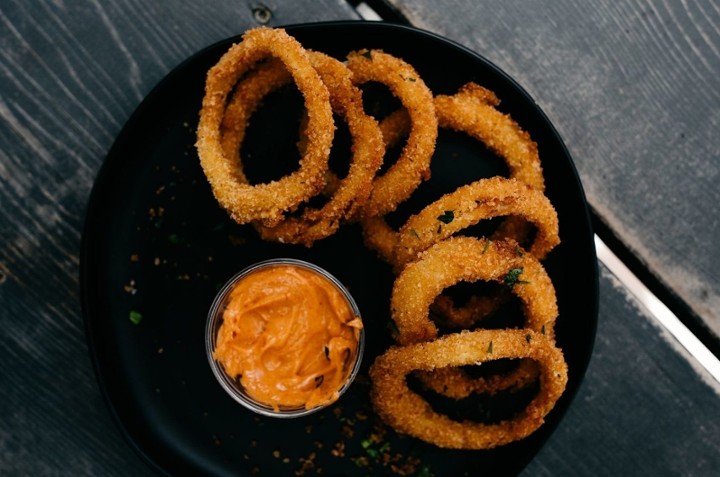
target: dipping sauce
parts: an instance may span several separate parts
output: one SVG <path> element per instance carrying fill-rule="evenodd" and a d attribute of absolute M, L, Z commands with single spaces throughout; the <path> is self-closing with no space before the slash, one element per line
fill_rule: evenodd
<path fill-rule="evenodd" d="M 313 269 L 290 263 L 281 263 L 261 267 L 240 278 L 233 286 L 228 295 L 216 339 L 213 358 L 221 364 L 226 374 L 237 381 L 249 397 L 274 409 L 295 408 L 313 409 L 333 402 L 338 399 L 341 389 L 348 381 L 358 358 L 362 321 L 338 284 Z"/>

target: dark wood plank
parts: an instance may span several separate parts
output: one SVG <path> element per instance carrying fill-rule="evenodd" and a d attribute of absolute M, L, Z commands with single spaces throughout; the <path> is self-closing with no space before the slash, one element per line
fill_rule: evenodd
<path fill-rule="evenodd" d="M 602 305 L 595 348 L 585 379 L 565 418 L 542 450 L 523 472 L 523 476 L 598 476 L 602 475 L 709 476 L 717 475 L 720 463 L 720 385 L 680 348 L 676 341 L 637 303 L 603 266 L 600 290 Z"/>
<path fill-rule="evenodd" d="M 5 1 L 0 8 L 0 220 L 0 360 L 3 370 L 0 376 L 0 475 L 149 475 L 153 473 L 124 442 L 101 399 L 88 356 L 78 297 L 78 258 L 85 206 L 95 174 L 119 130 L 140 101 L 163 76 L 192 53 L 212 43 L 258 25 L 252 7 L 258 2 L 192 1 L 156 2 L 123 1 L 53 2 Z M 358 17 L 344 1 L 323 0 L 275 3 L 269 25 Z"/>
<path fill-rule="evenodd" d="M 602 0 L 596 2 L 554 1 L 473 2 L 450 0 L 439 5 L 434 0 L 389 0 L 414 25 L 442 34 L 482 54 L 519 81 L 545 110 L 565 140 L 581 174 L 588 198 L 597 213 L 641 261 L 697 313 L 714 332 L 720 335 L 720 281 L 716 280 L 720 263 L 720 249 L 715 243 L 720 233 L 717 204 L 720 199 L 720 134 L 720 9 L 716 1 L 680 2 L 667 1 L 649 2 Z"/>

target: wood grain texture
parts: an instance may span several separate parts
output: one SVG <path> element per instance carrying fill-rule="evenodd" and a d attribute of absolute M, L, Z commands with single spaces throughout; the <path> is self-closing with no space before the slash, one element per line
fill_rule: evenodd
<path fill-rule="evenodd" d="M 595 2 L 514 0 L 507 2 L 444 1 L 441 7 L 433 0 L 390 0 L 413 24 L 450 38 L 482 54 L 522 84 L 554 122 L 574 158 L 592 207 L 617 235 L 649 268 L 720 335 L 720 282 L 716 271 L 720 269 L 720 249 L 715 242 L 720 233 L 720 186 L 720 4 L 715 1 L 628 1 L 602 0 Z"/>
<path fill-rule="evenodd" d="M 602 267 L 600 293 L 602 306 L 595 349 L 584 381 L 566 416 L 545 446 L 521 475 L 526 476 L 692 476 L 714 476 L 720 468 L 720 422 L 716 416 L 720 415 L 720 385 L 708 374 L 690 366 L 693 362 L 670 335 L 630 296 L 606 269 Z"/>
<path fill-rule="evenodd" d="M 16 1 L 4 1 L 0 7 L 0 232 L 0 359 L 3 369 L 0 380 L 0 475 L 148 475 L 152 473 L 123 441 L 101 399 L 88 356 L 79 301 L 78 258 L 85 208 L 93 178 L 119 130 L 138 104 L 163 76 L 192 53 L 210 44 L 258 25 L 252 10 L 259 2 L 189 1 L 159 2 L 129 1 Z M 358 18 L 354 11 L 342 0 L 267 3 L 273 12 L 269 25 L 338 19 Z"/>
<path fill-rule="evenodd" d="M 253 13 L 254 2 L 207 2 L 71 1 L 5 0 L 0 7 L 0 303 L 0 475 L 155 476 L 124 441 L 102 401 L 89 361 L 79 303 L 78 257 L 85 207 L 93 178 L 118 132 L 137 105 L 159 80 L 187 56 L 209 44 L 258 24 Z M 597 350 L 586 381 L 566 419 L 525 475 L 709 475 L 718 465 L 717 395 L 645 318 L 629 297 L 615 288 L 609 277 L 603 274 L 601 316 Z M 588 73 L 607 64 L 642 82 L 624 93 L 626 113 L 640 107 L 643 117 L 670 107 L 660 119 L 667 122 L 671 112 L 688 105 L 644 105 L 629 94 L 674 90 L 680 78 L 652 73 L 655 64 L 635 65 L 636 46 L 626 45 L 622 63 L 608 46 L 593 52 L 589 38 L 585 47 L 566 52 L 572 57 L 541 56 L 532 39 L 543 40 L 556 52 L 572 47 L 563 25 L 554 24 L 555 32 L 541 27 L 517 44 L 507 40 L 523 33 L 510 16 L 532 17 L 521 4 L 504 4 L 505 20 L 487 19 L 488 25 L 468 23 L 453 35 L 477 42 L 479 28 L 496 27 L 496 38 L 504 35 L 503 51 L 494 59 L 488 53 L 498 49 L 493 43 L 475 43 L 475 47 L 528 86 L 567 138 L 587 182 L 610 163 L 608 181 L 622 179 L 626 185 L 640 176 L 624 163 L 631 158 L 643 167 L 635 142 L 627 154 L 600 154 L 624 144 L 618 134 L 603 140 L 600 127 L 642 127 L 617 112 L 607 119 L 608 107 L 600 108 L 598 102 L 620 92 L 605 92 L 577 71 L 564 99 L 555 87 L 554 78 L 539 75 L 538 71 L 571 69 L 587 56 L 594 60 L 579 68 Z M 271 5 L 271 25 L 357 17 L 343 0 L 277 2 Z M 656 123 L 650 123 L 639 142 L 654 148 L 652 138 L 671 145 L 712 173 L 712 165 L 703 160 L 715 146 L 700 140 L 712 132 L 701 122 L 684 124 L 686 137 L 662 136 Z M 629 29 L 653 51 L 659 51 L 648 39 L 668 40 L 662 28 L 634 30 L 650 21 L 631 16 Z M 694 97 L 692 107 L 704 113 L 708 123 L 717 125 L 716 96 Z M 701 53 L 705 36 L 717 45 L 710 22 L 697 12 L 691 20 L 704 33 L 693 36 Z M 448 2 L 423 14 L 428 26 L 459 7 Z M 625 203 L 615 184 L 601 204 Z M 609 5 L 597 4 L 619 14 L 630 2 Z M 577 7 L 565 5 L 577 22 L 584 22 Z M 485 15 L 493 15 L 468 2 L 464 9 Z M 608 88 L 620 84 L 620 73 L 612 73 Z M 611 35 L 605 40 L 613 47 L 623 42 Z M 590 103 L 597 108 L 592 115 L 582 108 Z M 681 173 L 689 170 L 684 162 L 677 165 Z M 607 31 L 602 23 L 589 31 Z M 688 466 L 677 470 L 675 458 Z M 707 196 L 717 198 L 717 192 L 705 189 Z M 518 57 L 503 66 L 500 59 Z M 669 61 L 657 52 L 656 62 Z M 678 217 L 677 221 L 690 223 L 690 217 Z M 556 19 L 557 10 L 545 14 Z"/>

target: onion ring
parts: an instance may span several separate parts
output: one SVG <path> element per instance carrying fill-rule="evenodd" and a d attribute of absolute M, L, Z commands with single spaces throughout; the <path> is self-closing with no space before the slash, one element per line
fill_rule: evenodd
<path fill-rule="evenodd" d="M 254 224 L 262 239 L 290 243 L 301 243 L 309 247 L 317 240 L 325 238 L 333 233 L 339 228 L 341 220 L 351 217 L 365 204 L 371 192 L 373 180 L 377 171 L 382 163 L 384 148 L 381 132 L 377 121 L 364 113 L 361 91 L 351 82 L 352 74 L 341 62 L 319 52 L 309 52 L 314 67 L 319 73 L 330 94 L 330 100 L 333 111 L 339 114 L 347 124 L 352 137 L 352 158 L 347 176 L 334 185 L 332 195 L 327 203 L 319 209 L 306 208 L 300 217 L 288 217 L 271 227 L 258 223 Z"/>
<path fill-rule="evenodd" d="M 558 313 L 554 287 L 549 277 L 538 260 L 529 254 L 520 252 L 517 243 L 509 239 L 498 241 L 457 236 L 449 238 L 436 244 L 422 253 L 417 261 L 407 265 L 397 278 L 393 287 L 391 302 L 392 317 L 398 329 L 397 340 L 400 344 L 416 343 L 436 338 L 439 331 L 430 318 L 429 308 L 435 297 L 448 287 L 462 281 L 493 281 L 510 286 L 512 292 L 523 302 L 527 328 L 540 332 L 544 330 L 548 337 L 553 338 L 554 323 Z"/>
<path fill-rule="evenodd" d="M 433 341 L 405 346 L 392 347 L 376 359 L 370 370 L 372 382 L 371 399 L 378 414 L 397 431 L 444 448 L 467 449 L 487 449 L 503 445 L 528 436 L 543 424 L 544 420 L 564 391 L 567 381 L 567 367 L 562 353 L 548 337 L 531 330 L 477 330 L 451 334 Z M 479 363 L 506 358 L 526 358 L 538 363 L 540 370 L 540 388 L 538 393 L 528 405 L 514 418 L 494 424 L 485 424 L 469 421 L 458 422 L 434 411 L 428 402 L 407 387 L 405 376 L 412 371 L 431 372 L 438 369 Z"/>
<path fill-rule="evenodd" d="M 432 93 L 412 66 L 405 62 L 380 50 L 362 50 L 348 54 L 347 66 L 353 73 L 353 82 L 357 85 L 372 81 L 384 84 L 401 102 L 411 120 L 411 127 L 407 141 L 398 160 L 383 174 L 375 179 L 370 197 L 363 211 L 365 216 L 374 216 L 383 215 L 396 209 L 399 203 L 407 199 L 422 181 L 430 178 L 430 163 L 437 137 L 438 124 L 434 108 Z"/>
<path fill-rule="evenodd" d="M 334 132 L 334 125 L 328 92 L 317 71 L 313 68 L 307 53 L 299 43 L 282 29 L 256 28 L 245 33 L 241 42 L 233 45 L 208 72 L 198 128 L 196 145 L 202 168 L 220 205 L 227 210 L 232 218 L 240 224 L 260 220 L 267 225 L 277 224 L 283 217 L 283 212 L 294 209 L 322 189 Z M 278 180 L 264 184 L 250 185 L 240 180 L 238 165 L 231 162 L 224 152 L 221 142 L 221 127 L 228 97 L 238 80 L 258 62 L 266 57 L 277 57 L 288 69 L 303 96 L 308 114 L 308 140 L 298 170 Z"/>

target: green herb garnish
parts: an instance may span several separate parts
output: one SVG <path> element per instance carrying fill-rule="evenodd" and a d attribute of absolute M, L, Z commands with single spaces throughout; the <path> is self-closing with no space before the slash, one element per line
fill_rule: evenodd
<path fill-rule="evenodd" d="M 437 217 L 438 220 L 446 224 L 447 224 L 451 223 L 454 219 L 454 211 L 450 210 L 447 210 L 441 215 Z"/>
<path fill-rule="evenodd" d="M 530 282 L 518 279 L 523 272 L 523 268 L 514 268 L 507 273 L 504 278 L 504 282 L 508 287 L 512 287 L 517 284 L 526 284 Z"/>
<path fill-rule="evenodd" d="M 133 310 L 129 312 L 129 319 L 133 324 L 138 325 L 142 320 L 142 314 L 137 311 Z"/>
<path fill-rule="evenodd" d="M 410 232 L 411 235 L 415 238 L 419 240 L 420 238 L 416 230 L 415 229 L 411 229 Z"/>
<path fill-rule="evenodd" d="M 531 338 L 532 338 L 530 334 L 528 334 L 525 337 L 526 340 L 528 344 L 529 343 L 531 342 Z"/>
<path fill-rule="evenodd" d="M 487 349 L 487 353 L 492 354 L 493 352 L 493 343 L 491 340 Z"/>
<path fill-rule="evenodd" d="M 370 50 L 367 50 L 360 54 L 371 61 L 372 59 L 372 55 Z"/>
<path fill-rule="evenodd" d="M 484 247 L 483 246 L 482 254 L 485 254 L 489 247 L 491 242 L 491 240 L 486 240 Z"/>

